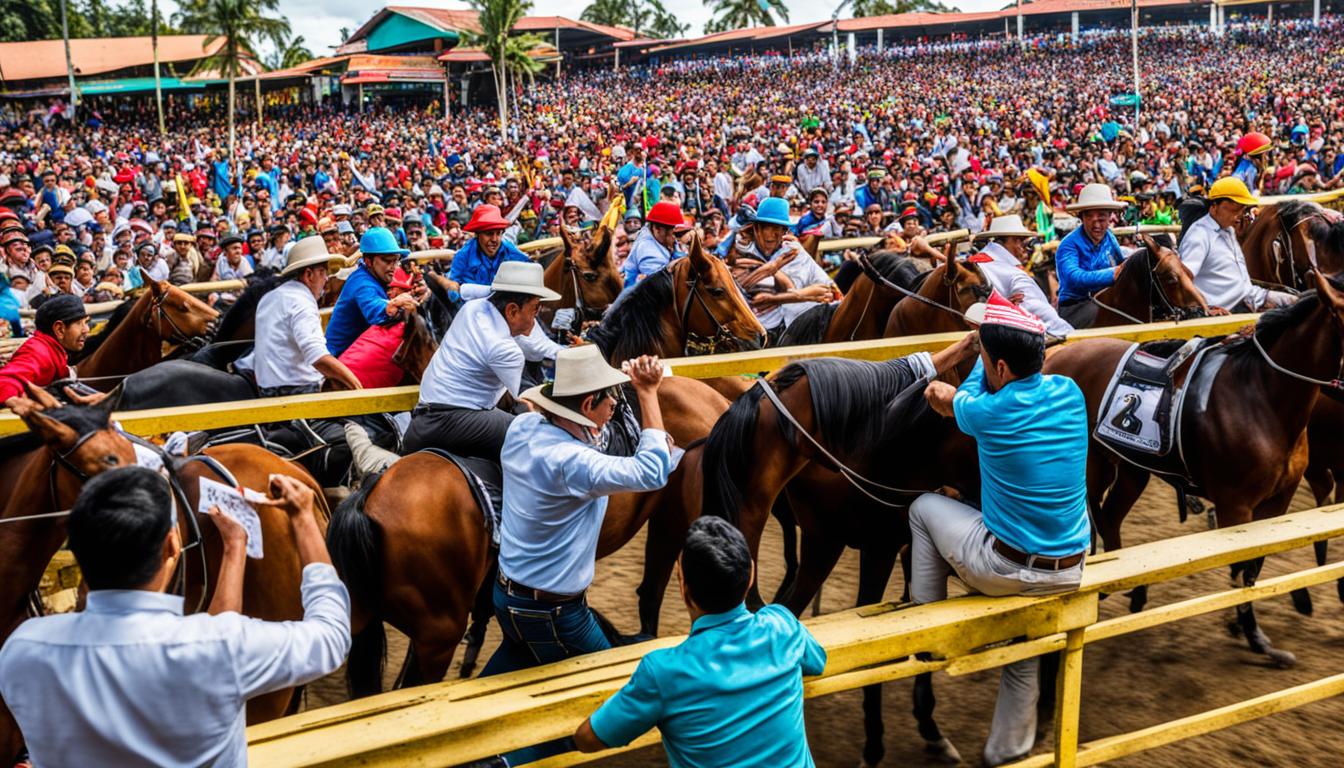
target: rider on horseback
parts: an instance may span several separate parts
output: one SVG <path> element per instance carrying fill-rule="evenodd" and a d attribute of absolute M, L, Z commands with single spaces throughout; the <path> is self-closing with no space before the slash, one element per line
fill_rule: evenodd
<path fill-rule="evenodd" d="M 455 291 L 464 300 L 482 298 L 491 292 L 490 284 L 502 264 L 506 262 L 527 262 L 531 259 L 515 245 L 504 239 L 504 233 L 512 224 L 502 216 L 498 206 L 482 204 L 476 207 L 464 230 L 475 235 L 454 254 L 448 280 L 442 282 L 451 297 Z"/>
<path fill-rule="evenodd" d="M 1081 192 L 1076 203 L 1067 206 L 1067 210 L 1078 215 L 1082 224 L 1061 241 L 1055 255 L 1056 270 L 1059 283 L 1058 302 L 1061 317 L 1076 328 L 1090 327 L 1095 319 L 1098 307 L 1090 300 L 1094 294 L 1112 285 L 1120 271 L 1124 257 L 1117 239 L 1111 231 L 1112 213 L 1125 209 L 1126 203 L 1114 200 L 1110 188 L 1104 184 L 1088 184 Z"/>
<path fill-rule="evenodd" d="M 401 258 L 408 255 L 408 251 L 399 247 L 391 231 L 381 227 L 370 227 L 360 239 L 361 262 L 347 278 L 331 314 L 326 331 L 327 345 L 331 354 L 339 356 L 371 325 L 386 322 L 402 309 L 414 310 L 417 305 L 413 294 L 404 294 L 390 300 L 386 288 Z"/>
<path fill-rule="evenodd" d="M 1242 250 L 1237 237 L 1236 226 L 1249 207 L 1259 205 L 1259 200 L 1251 194 L 1246 184 L 1235 175 L 1217 180 L 1209 189 L 1207 214 L 1190 225 L 1180 245 L 1180 259 L 1191 271 L 1196 286 L 1206 299 L 1210 307 L 1224 308 L 1233 312 L 1244 310 L 1253 312 L 1294 303 L 1295 297 L 1285 292 L 1267 289 L 1251 282 Z"/>
<path fill-rule="evenodd" d="M 748 291 L 755 285 L 782 273 L 791 286 L 788 290 L 776 292 L 763 291 L 754 294 L 751 301 L 752 308 L 773 341 L 796 318 L 816 303 L 827 303 L 838 297 L 833 281 L 796 239 L 785 239 L 790 225 L 787 202 L 782 198 L 770 197 L 761 202 L 749 231 L 740 231 L 734 240 L 729 258 L 737 265 L 754 267 L 739 283 Z"/>
<path fill-rule="evenodd" d="M 1057 337 L 1065 337 L 1075 329 L 1059 316 L 1037 283 L 1023 267 L 1027 257 L 1026 241 L 1034 235 L 1023 224 L 1018 215 L 995 216 L 989 228 L 975 235 L 972 240 L 989 239 L 980 252 L 968 258 L 968 262 L 977 264 L 994 289 L 1011 299 L 1028 312 L 1040 318 L 1044 322 L 1048 332 Z"/>
<path fill-rule="evenodd" d="M 683 214 L 675 203 L 663 201 L 656 204 L 649 210 L 645 225 L 634 238 L 630 251 L 623 266 L 625 290 L 631 288 L 640 280 L 663 269 L 673 260 L 685 254 L 678 247 L 677 232 L 687 228 Z"/>
<path fill-rule="evenodd" d="M 945 417 L 955 417 L 958 427 L 977 441 L 982 482 L 981 510 L 939 494 L 922 494 L 909 508 L 912 537 L 911 596 L 916 603 L 930 603 L 947 598 L 947 577 L 954 571 L 971 590 L 988 595 L 1044 595 L 1075 590 L 1081 582 L 1085 551 L 1091 538 L 1085 481 L 1088 433 L 1087 407 L 1079 387 L 1068 377 L 1040 374 L 1045 349 L 1043 323 L 993 292 L 978 330 L 981 358 L 959 390 L 941 381 L 930 382 L 925 394 L 932 408 Z M 1028 754 L 1035 740 L 1039 661 L 1032 658 L 1005 666 L 984 759 L 987 765 L 998 765 Z"/>
<path fill-rule="evenodd" d="M 496 407 L 505 390 L 516 397 L 520 392 L 524 363 L 555 358 L 562 347 L 546 337 L 535 320 L 541 301 L 559 301 L 560 295 L 545 287 L 542 267 L 532 262 L 507 261 L 500 265 L 487 297 L 465 301 L 425 371 L 421 382 L 420 399 L 403 440 L 407 453 L 435 446 L 459 455 L 498 460 L 513 414 Z"/>
<path fill-rule="evenodd" d="M 73 295 L 61 294 L 47 298 L 36 311 L 36 332 L 17 349 L 7 364 L 0 368 L 0 402 L 7 408 L 13 407 L 13 401 L 25 395 L 24 382 L 27 381 L 38 387 L 45 387 L 57 380 L 71 376 L 67 354 L 83 350 L 89 331 L 88 316 L 83 302 Z"/>

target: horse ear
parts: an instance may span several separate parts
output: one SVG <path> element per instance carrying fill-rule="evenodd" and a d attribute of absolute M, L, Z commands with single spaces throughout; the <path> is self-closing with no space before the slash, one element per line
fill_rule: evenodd
<path fill-rule="evenodd" d="M 1334 287 L 1328 276 L 1319 270 L 1313 270 L 1312 275 L 1316 285 L 1318 296 L 1324 301 L 1336 312 L 1344 312 L 1344 295 Z"/>
<path fill-rule="evenodd" d="M 561 238 L 564 244 L 565 252 L 567 256 L 573 256 L 576 250 L 576 243 L 569 227 L 561 223 L 559 228 Z"/>
<path fill-rule="evenodd" d="M 62 451 L 68 451 L 78 443 L 79 435 L 70 427 L 46 415 L 42 406 L 36 402 L 21 397 L 14 410 L 33 433 L 39 436 L 43 443 Z"/>
<path fill-rule="evenodd" d="M 1139 239 L 1152 255 L 1156 257 L 1160 254 L 1160 248 L 1154 239 L 1149 235 L 1145 233 L 1139 233 Z"/>
<path fill-rule="evenodd" d="M 688 257 L 693 268 L 697 274 L 703 275 L 709 272 L 712 268 L 711 257 L 707 255 L 703 247 L 701 232 L 697 227 L 693 232 L 689 248 Z"/>
<path fill-rule="evenodd" d="M 155 280 L 141 267 L 137 265 L 135 268 L 139 270 L 143 284 L 147 286 L 152 293 L 156 296 L 160 295 L 164 290 L 163 284 Z"/>
<path fill-rule="evenodd" d="M 960 274 L 963 268 L 961 264 L 956 260 L 954 251 L 945 251 L 945 270 L 943 280 L 945 284 L 950 285 L 957 282 L 960 278 Z"/>

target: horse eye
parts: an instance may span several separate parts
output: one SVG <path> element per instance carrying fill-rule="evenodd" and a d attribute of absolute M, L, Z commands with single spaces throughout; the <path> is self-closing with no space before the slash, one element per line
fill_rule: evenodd
<path fill-rule="evenodd" d="M 582 277 L 589 282 L 596 282 L 598 279 L 598 273 L 594 271 L 586 271 L 582 273 Z"/>
<path fill-rule="evenodd" d="M 711 296 L 716 298 L 720 298 L 727 294 L 723 288 L 711 286 L 713 287 L 709 287 L 708 291 Z"/>
<path fill-rule="evenodd" d="M 116 467 L 121 463 L 119 458 L 115 455 L 108 455 L 104 457 L 104 464 L 110 467 Z"/>

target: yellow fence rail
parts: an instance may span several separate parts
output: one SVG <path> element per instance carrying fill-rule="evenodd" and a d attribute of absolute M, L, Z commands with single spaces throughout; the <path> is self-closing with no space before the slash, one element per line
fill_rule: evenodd
<path fill-rule="evenodd" d="M 282 421 L 404 411 L 412 409 L 419 398 L 417 385 L 378 389 L 301 395 L 167 408 L 120 412 L 112 416 L 127 431 L 140 436 Z M 920 351 L 936 351 L 954 343 L 965 334 L 957 332 L 862 341 L 775 348 L 727 354 L 667 360 L 673 374 L 700 379 L 771 372 L 795 361 L 819 357 L 839 357 L 875 361 L 886 360 Z M 1065 344 L 1089 338 L 1107 337 L 1136 341 L 1227 334 L 1255 321 L 1257 316 L 1249 314 L 1160 323 L 1080 330 L 1071 335 Z M 0 436 L 22 432 L 27 428 L 12 414 L 0 412 Z"/>
<path fill-rule="evenodd" d="M 1089 560 L 1079 592 L 1038 598 L 970 596 L 918 607 L 879 604 L 811 619 L 805 622 L 829 655 L 824 674 L 805 680 L 805 695 L 810 698 L 937 670 L 962 675 L 1049 653 L 1062 652 L 1056 713 L 1054 751 L 1020 761 L 1016 768 L 1091 765 L 1306 704 L 1344 691 L 1344 674 L 1079 746 L 1078 728 L 1082 695 L 1082 654 L 1088 644 L 1335 579 L 1344 574 L 1344 562 L 1265 580 L 1253 587 L 1229 590 L 1107 620 L 1097 619 L 1100 594 L 1168 580 L 1291 549 L 1344 534 L 1344 506 L 1334 506 L 1226 529 L 1197 533 L 1104 554 Z M 496 677 L 427 685 L 306 712 L 248 729 L 250 762 L 268 766 L 436 766 L 456 764 L 570 734 L 598 706 L 624 684 L 644 653 L 678 643 L 683 637 L 669 637 Z M 579 764 L 614 754 L 612 750 L 594 755 L 568 754 L 537 764 L 549 767 Z M 657 742 L 656 730 L 626 749 Z M 915 660 L 915 654 L 931 654 L 932 661 Z"/>

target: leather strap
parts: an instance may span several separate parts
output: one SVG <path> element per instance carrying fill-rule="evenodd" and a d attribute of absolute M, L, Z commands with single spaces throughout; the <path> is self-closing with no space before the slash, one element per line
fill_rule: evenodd
<path fill-rule="evenodd" d="M 497 577 L 498 583 L 509 595 L 535 601 L 555 604 L 570 602 L 583 599 L 586 594 L 586 590 L 574 595 L 566 595 L 534 589 L 510 580 L 501 573 Z"/>
<path fill-rule="evenodd" d="M 993 544 L 993 549 L 1009 561 L 1019 565 L 1037 570 L 1059 571 L 1074 567 L 1083 561 L 1085 552 L 1080 552 L 1074 555 L 1056 558 L 1029 555 L 1014 548 L 996 537 Z"/>

